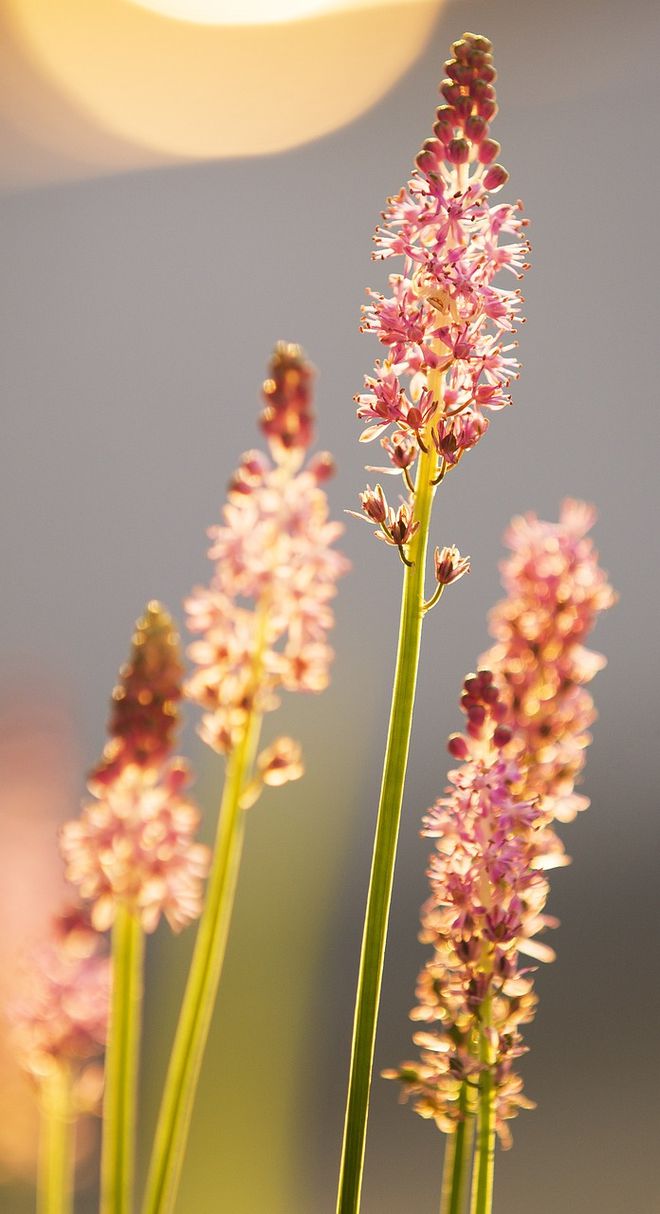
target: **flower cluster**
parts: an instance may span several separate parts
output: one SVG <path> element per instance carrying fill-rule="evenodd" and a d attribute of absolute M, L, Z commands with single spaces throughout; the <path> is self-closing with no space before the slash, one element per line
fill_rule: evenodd
<path fill-rule="evenodd" d="M 586 649 L 582 643 L 600 612 L 615 603 L 615 595 L 598 563 L 598 554 L 587 534 L 596 519 L 594 508 L 583 502 L 568 499 L 563 503 L 558 524 L 541 521 L 533 514 L 513 519 L 504 539 L 512 552 L 501 568 L 507 596 L 490 613 L 490 630 L 497 642 L 480 660 L 496 671 L 525 771 L 525 796 L 543 798 L 546 815 L 565 823 L 590 804 L 587 798 L 574 792 L 575 783 L 585 763 L 585 750 L 591 739 L 588 730 L 595 717 L 593 699 L 583 686 L 606 664 L 602 655 Z"/>
<path fill-rule="evenodd" d="M 257 450 L 245 454 L 231 482 L 221 524 L 210 529 L 212 544 L 209 554 L 216 565 L 209 588 L 196 588 L 186 603 L 189 627 L 199 637 L 188 651 L 197 668 L 187 684 L 187 694 L 205 710 L 200 730 L 205 741 L 221 753 L 229 753 L 243 735 L 252 717 L 277 707 L 279 690 L 320 692 L 327 686 L 332 652 L 326 640 L 334 619 L 330 605 L 337 579 L 348 568 L 345 558 L 332 548 L 343 527 L 329 520 L 327 498 L 322 486 L 333 471 L 331 458 L 323 452 L 302 465 L 312 436 L 311 390 L 312 370 L 299 347 L 282 343 L 276 347 L 264 389 L 265 408 L 260 419 L 274 462 Z M 292 761 L 269 757 L 257 765 L 267 783 L 296 778 L 302 771 L 299 754 L 292 752 L 289 738 L 282 745 Z"/>
<path fill-rule="evenodd" d="M 482 668 L 466 678 L 460 703 L 467 719 L 465 732 L 450 736 L 448 751 L 462 766 L 449 773 L 450 786 L 424 819 L 423 834 L 436 841 L 428 872 L 432 895 L 422 909 L 421 940 L 433 945 L 434 954 L 420 975 L 413 1018 L 425 1027 L 414 1036 L 422 1057 L 385 1074 L 402 1082 L 404 1096 L 413 1096 L 416 1111 L 450 1133 L 465 1114 L 461 1094 L 476 1087 L 486 1066 L 494 1076 L 496 1127 L 505 1146 L 511 1141 L 506 1122 L 530 1103 L 524 1095 L 514 1062 L 524 1051 L 520 1028 L 534 1017 L 536 1002 L 529 969 L 520 963 L 524 954 L 546 962 L 555 955 L 536 935 L 556 922 L 544 912 L 549 889 L 545 871 L 567 862 L 562 843 L 551 826 L 554 818 L 569 819 L 580 806 L 573 790 L 583 762 L 586 723 L 593 720 L 593 704 L 580 685 L 604 663 L 580 647 L 598 612 L 611 604 L 614 596 L 586 534 L 594 513 L 582 503 L 565 502 L 559 524 L 542 523 L 533 516 L 515 520 L 506 536 L 514 554 L 503 566 L 508 597 L 491 614 L 491 628 L 500 641 L 482 660 Z"/>
<path fill-rule="evenodd" d="M 76 1100 L 79 1111 L 95 1108 L 100 1093 L 101 1079 L 100 1068 L 89 1064 L 103 1052 L 107 1033 L 110 983 L 110 962 L 101 939 L 79 907 L 68 907 L 54 919 L 49 937 L 30 955 L 24 972 L 23 991 L 9 1009 L 17 1057 L 24 1068 L 37 1083 L 47 1079 L 53 1067 L 62 1065 L 71 1069 L 76 1086 Z"/>
<path fill-rule="evenodd" d="M 536 802 L 520 797 L 521 769 L 505 755 L 512 732 L 505 723 L 507 710 L 490 671 L 482 669 L 465 680 L 462 706 L 467 715 L 467 732 L 452 736 L 450 749 L 464 764 L 450 775 L 449 795 L 438 800 L 425 819 L 423 834 L 438 841 L 429 866 L 430 899 L 422 909 L 422 940 L 433 944 L 434 954 L 421 973 L 416 992 L 418 1003 L 411 1016 L 424 1026 L 413 1038 L 421 1050 L 421 1062 L 409 1062 L 385 1075 L 401 1080 L 405 1096 L 413 1096 L 417 1113 L 434 1120 L 441 1130 L 452 1133 L 461 1117 L 460 1096 L 464 1082 L 477 1086 L 483 1066 L 479 1035 L 487 1029 L 493 1057 L 498 1132 L 507 1141 L 506 1121 L 522 1107 L 532 1107 L 522 1093 L 522 1083 L 512 1067 L 523 1049 L 519 1027 L 533 1018 L 536 1003 L 529 972 L 519 961 L 523 951 L 549 959 L 552 953 L 533 938 L 552 922 L 544 912 L 549 883 L 535 865 L 540 812 Z M 560 849 L 545 858 L 562 862 Z"/>
<path fill-rule="evenodd" d="M 404 257 L 403 273 L 389 276 L 390 296 L 370 291 L 371 301 L 364 309 L 363 330 L 375 333 L 389 351 L 365 382 L 365 392 L 356 397 L 359 417 L 367 423 L 362 442 L 380 437 L 390 465 L 382 471 L 403 474 L 410 489 L 410 465 L 432 444 L 438 456 L 441 476 L 473 448 L 488 428 L 487 413 L 511 403 L 507 387 L 519 370 L 508 336 L 515 331 L 521 298 L 519 289 L 509 290 L 492 285 L 499 269 L 507 269 L 521 279 L 529 246 L 521 237 L 526 221 L 520 217 L 521 203 L 491 205 L 489 196 L 505 183 L 509 174 L 495 162 L 500 147 L 489 135 L 489 123 L 497 112 L 491 42 L 468 32 L 452 46 L 454 57 L 446 63 L 447 78 L 439 85 L 445 101 L 437 110 L 433 137 L 423 145 L 410 181 L 388 204 L 376 236 L 376 259 Z"/>
<path fill-rule="evenodd" d="M 114 731 L 100 764 L 92 773 L 88 785 L 93 799 L 83 804 L 81 815 L 62 827 L 60 843 L 68 880 L 77 887 L 82 898 L 92 903 L 91 916 L 94 927 L 102 932 L 113 924 L 117 903 L 123 903 L 139 916 L 144 930 L 153 932 L 163 914 L 176 932 L 201 914 L 203 883 L 210 861 L 208 849 L 194 841 L 201 814 L 185 792 L 191 778 L 185 759 L 171 757 L 172 733 L 177 721 L 176 702 L 180 697 L 179 673 L 181 669 L 178 639 L 171 618 L 158 603 L 151 603 L 136 628 L 131 656 L 113 696 L 111 727 Z"/>

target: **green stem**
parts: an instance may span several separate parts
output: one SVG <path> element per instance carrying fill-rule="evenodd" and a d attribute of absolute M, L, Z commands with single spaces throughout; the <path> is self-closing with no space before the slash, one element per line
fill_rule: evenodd
<path fill-rule="evenodd" d="M 73 1208 L 75 1127 L 75 1116 L 72 1104 L 71 1076 L 68 1067 L 56 1063 L 52 1071 L 42 1082 L 40 1092 L 40 1107 L 41 1111 L 38 1178 L 37 1214 L 70 1214 Z"/>
<path fill-rule="evenodd" d="M 480 1032 L 480 1058 L 484 1065 L 479 1082 L 477 1136 L 473 1172 L 470 1214 L 491 1214 L 493 1197 L 495 1142 L 495 1090 L 492 1066 L 493 1062 L 492 1051 L 487 1030 L 490 1023 L 491 1007 L 489 998 L 484 1001 Z"/>
<path fill-rule="evenodd" d="M 220 980 L 233 908 L 244 835 L 244 812 L 241 808 L 241 796 L 251 772 L 261 724 L 261 717 L 254 712 L 249 715 L 242 738 L 229 758 L 219 818 L 216 844 L 203 913 L 200 922 L 159 1113 L 142 1214 L 163 1214 L 173 1209 L 180 1177 L 198 1081 Z"/>
<path fill-rule="evenodd" d="M 467 1192 L 467 1185 L 474 1135 L 474 1114 L 469 1085 L 464 1080 L 459 1097 L 459 1107 L 461 1118 L 454 1133 L 447 1138 L 443 1170 L 443 1178 L 440 1209 L 440 1214 L 463 1214 Z"/>
<path fill-rule="evenodd" d="M 408 548 L 408 557 L 412 564 L 405 569 L 396 667 L 365 920 L 356 1000 L 349 1082 L 336 1214 L 354 1214 L 359 1208 L 365 1148 L 368 1108 L 385 949 L 399 826 L 412 722 L 423 618 L 425 564 L 432 504 L 435 490 L 431 483 L 436 473 L 437 457 L 432 450 L 419 456 L 415 490 L 415 518 L 420 525 Z"/>
<path fill-rule="evenodd" d="M 143 985 L 144 933 L 138 916 L 125 905 L 118 904 L 112 932 L 112 989 L 109 1032 L 105 1069 L 101 1174 L 101 1214 L 130 1214 L 133 1207 L 137 1088 Z"/>

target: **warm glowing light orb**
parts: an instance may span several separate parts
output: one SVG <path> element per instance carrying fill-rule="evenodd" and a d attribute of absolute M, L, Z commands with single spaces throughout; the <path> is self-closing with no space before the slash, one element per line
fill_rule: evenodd
<path fill-rule="evenodd" d="M 137 150 L 131 162 L 144 161 L 250 156 L 292 148 L 346 124 L 379 100 L 424 49 L 443 0 L 177 0 L 12 0 L 4 0 L 6 21 L 39 72 L 99 133 L 99 144 L 109 136 Z M 53 124 L 45 118 L 41 129 L 46 136 Z M 73 150 L 82 158 L 90 153 L 81 147 Z"/>
<path fill-rule="evenodd" d="M 294 20 L 320 12 L 344 8 L 344 4 L 334 4 L 327 0 L 128 0 L 140 7 L 148 9 L 173 19 L 201 24 L 231 24 L 242 25 L 258 23 L 269 23 Z"/>

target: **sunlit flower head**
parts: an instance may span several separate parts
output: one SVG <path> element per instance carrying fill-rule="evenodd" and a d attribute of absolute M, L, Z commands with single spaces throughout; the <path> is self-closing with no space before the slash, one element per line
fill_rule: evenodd
<path fill-rule="evenodd" d="M 153 932 L 163 914 L 176 932 L 198 917 L 202 908 L 203 882 L 209 867 L 209 849 L 195 841 L 201 813 L 185 793 L 190 777 L 186 761 L 176 758 L 160 769 L 130 766 L 108 784 L 90 786 L 96 796 L 84 804 L 79 817 L 62 827 L 60 841 L 67 879 L 77 888 L 81 897 L 92 904 L 91 916 L 94 927 L 103 932 L 114 922 L 117 905 L 121 903 L 138 915 L 145 930 Z"/>
<path fill-rule="evenodd" d="M 338 577 L 346 571 L 347 561 L 332 547 L 344 528 L 329 518 L 327 497 L 322 486 L 332 473 L 332 459 L 323 452 L 300 467 L 313 432 L 311 405 L 311 369 L 298 347 L 280 344 L 276 349 L 264 390 L 267 403 L 261 422 L 275 456 L 274 464 L 259 450 L 246 453 L 231 481 L 221 524 L 210 528 L 213 573 L 209 588 L 196 588 L 186 603 L 189 630 L 199 637 L 188 649 L 196 668 L 187 685 L 187 694 L 204 709 L 200 734 L 216 751 L 230 752 L 254 713 L 261 714 L 277 707 L 280 691 L 320 691 L 327 687 L 332 651 L 326 638 L 334 620 L 331 605 Z"/>
<path fill-rule="evenodd" d="M 410 470 L 420 451 L 435 448 L 443 477 L 486 433 L 489 415 L 510 403 L 509 386 L 519 373 L 512 336 L 519 322 L 520 290 L 493 285 L 500 270 L 508 270 L 518 281 L 526 268 L 527 247 L 520 202 L 491 204 L 491 196 L 505 184 L 509 174 L 496 162 L 500 146 L 490 135 L 490 124 L 497 112 L 492 46 L 487 39 L 467 32 L 454 46 L 440 89 L 444 102 L 437 110 L 432 136 L 424 143 L 410 181 L 388 203 L 377 233 L 375 259 L 403 258 L 402 270 L 389 276 L 389 295 L 370 291 L 371 302 L 363 309 L 363 330 L 375 334 L 387 351 L 357 397 L 358 415 L 366 424 L 361 441 L 379 440 L 390 465 L 382 470 L 402 475 L 410 489 Z"/>
<path fill-rule="evenodd" d="M 92 770 L 88 785 L 91 798 L 83 804 L 79 817 L 65 824 L 59 836 L 67 879 L 76 887 L 82 899 L 91 904 L 91 920 L 96 929 L 103 932 L 112 925 L 119 903 L 138 915 L 145 931 L 153 931 L 163 915 L 176 932 L 201 914 L 204 881 L 210 860 L 208 849 L 194 841 L 201 814 L 186 792 L 191 779 L 187 762 L 172 755 L 182 672 L 178 638 L 172 620 L 160 604 L 150 603 L 136 626 L 130 659 L 120 672 L 121 681 L 113 694 L 113 706 L 109 726 L 110 738 L 100 763 Z"/>

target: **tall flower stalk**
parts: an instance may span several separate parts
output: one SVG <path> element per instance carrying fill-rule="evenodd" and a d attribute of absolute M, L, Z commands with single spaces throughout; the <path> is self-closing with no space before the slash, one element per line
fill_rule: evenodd
<path fill-rule="evenodd" d="M 405 494 L 397 507 L 390 506 L 380 485 L 361 494 L 362 513 L 375 526 L 377 537 L 397 549 L 405 568 L 394 684 L 361 953 L 337 1205 L 338 1214 L 352 1214 L 359 1209 L 370 1088 L 389 911 L 424 616 L 450 584 L 470 568 L 454 547 L 434 550 L 435 591 L 426 599 L 425 571 L 432 509 L 436 488 L 486 432 L 487 414 L 509 404 L 508 383 L 518 372 L 508 335 L 514 331 L 521 293 L 492 285 L 502 267 L 520 278 L 527 252 L 519 203 L 490 206 L 489 195 L 503 187 L 509 175 L 496 161 L 500 145 L 489 136 L 489 123 L 497 112 L 491 42 L 468 32 L 453 47 L 440 88 L 446 103 L 438 108 L 432 136 L 419 153 L 411 181 L 389 202 L 376 237 L 376 259 L 403 256 L 403 272 L 389 276 L 390 297 L 374 292 L 364 311 L 363 330 L 375 333 L 387 349 L 387 356 L 365 380 L 365 392 L 357 396 L 358 416 L 368 423 L 361 441 L 379 439 L 389 464 L 369 470 L 400 477 Z"/>
<path fill-rule="evenodd" d="M 130 1214 L 133 1207 L 137 1095 L 145 933 L 154 930 L 163 914 L 176 932 L 200 914 L 203 882 L 209 863 L 208 849 L 194 841 L 200 813 L 184 792 L 190 776 L 185 760 L 170 757 L 182 674 L 178 639 L 169 614 L 153 601 L 137 624 L 130 659 L 121 670 L 109 725 L 110 738 L 101 760 L 88 779 L 93 800 L 83 805 L 80 817 L 66 824 L 60 833 L 67 878 L 91 906 L 91 921 L 96 931 L 112 930 L 112 987 L 104 1089 L 101 1176 L 101 1214 Z"/>
<path fill-rule="evenodd" d="M 436 841 L 428 872 L 432 895 L 422 909 L 422 941 L 433 944 L 433 955 L 420 974 L 413 1018 L 424 1026 L 414 1037 L 422 1058 L 384 1074 L 401 1082 L 404 1096 L 413 1096 L 415 1110 L 448 1134 L 440 1214 L 463 1214 L 467 1196 L 466 1176 L 472 1162 L 471 1214 L 491 1214 L 496 1134 L 509 1147 L 508 1120 L 533 1104 L 525 1097 L 514 1064 L 524 1050 L 520 1029 L 534 1017 L 537 1001 L 525 955 L 544 961 L 553 960 L 553 951 L 535 937 L 556 922 L 545 911 L 549 888 L 545 871 L 568 862 L 552 822 L 569 820 L 589 802 L 574 792 L 589 738 L 586 729 L 595 716 L 592 698 L 583 686 L 604 663 L 581 645 L 599 613 L 615 600 L 587 533 L 595 514 L 583 503 L 567 501 L 558 524 L 540 522 L 533 514 L 513 521 L 506 538 L 514 551 L 502 568 L 508 595 L 491 613 L 491 628 L 498 642 L 482 659 L 482 667 L 465 680 L 460 704 L 467 718 L 466 730 L 449 738 L 449 751 L 462 765 L 449 773 L 450 786 L 426 816 L 422 834 Z"/>
<path fill-rule="evenodd" d="M 334 619 L 330 606 L 338 576 L 347 568 L 344 557 L 332 548 L 343 527 L 330 521 L 323 484 L 334 469 L 329 455 L 320 454 L 303 464 L 313 438 L 312 369 L 299 347 L 281 342 L 276 348 L 263 390 L 264 408 L 259 423 L 268 440 L 273 463 L 259 451 L 247 452 L 231 482 L 221 524 L 210 531 L 215 569 L 210 587 L 195 590 L 187 603 L 189 628 L 200 636 L 188 651 L 197 668 L 187 686 L 188 695 L 204 709 L 200 732 L 205 741 L 226 758 L 226 772 L 210 878 L 159 1113 L 144 1204 L 145 1214 L 164 1214 L 174 1207 L 196 1090 L 219 985 L 236 890 L 245 826 L 245 811 L 255 802 L 264 784 L 280 785 L 303 774 L 300 747 L 288 737 L 280 737 L 258 755 L 263 716 L 278 706 L 278 691 L 322 691 L 328 683 L 332 653 L 326 638 Z"/>

